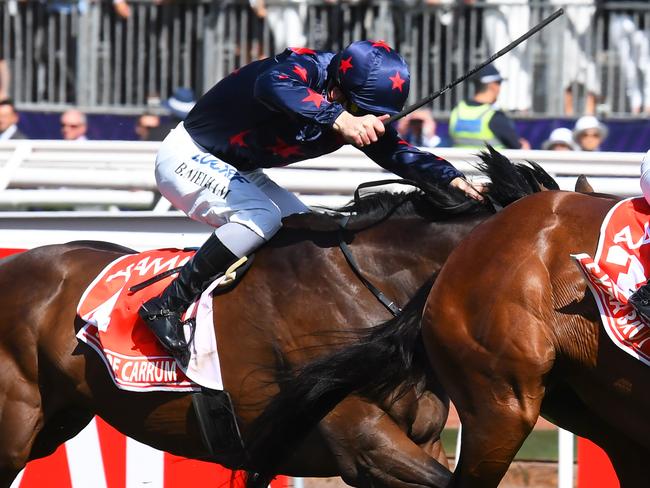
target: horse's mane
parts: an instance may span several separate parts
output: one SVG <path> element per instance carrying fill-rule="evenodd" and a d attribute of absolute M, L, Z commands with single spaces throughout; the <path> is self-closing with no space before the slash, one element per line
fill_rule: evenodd
<path fill-rule="evenodd" d="M 370 397 L 385 397 L 398 389 L 398 396 L 422 381 L 425 369 L 426 356 L 423 351 L 412 355 L 402 344 L 416 341 L 419 336 L 419 318 L 433 281 L 422 286 L 400 316 L 400 322 L 393 321 L 370 328 L 360 336 L 356 335 L 353 344 L 319 358 L 308 364 L 295 368 L 286 361 L 281 351 L 277 350 L 279 369 L 276 379 L 281 389 L 247 431 L 245 442 L 249 462 L 243 468 L 248 470 L 247 488 L 263 488 L 276 474 L 278 467 L 295 446 L 336 403 L 355 390 Z M 531 162 L 514 164 L 489 145 L 479 156 L 481 161 L 477 166 L 480 172 L 491 181 L 485 185 L 483 201 L 474 200 L 461 191 L 449 187 L 429 186 L 405 193 L 379 192 L 361 196 L 342 208 L 330 210 L 327 218 L 338 225 L 342 217 L 348 218 L 348 226 L 363 228 L 395 215 L 415 214 L 431 218 L 441 219 L 484 211 L 496 212 L 497 206 L 505 206 L 525 196 L 547 189 L 559 189 L 557 183 L 538 165 Z M 366 362 L 387 365 L 381 372 L 367 371 L 364 366 L 363 354 L 369 354 L 377 360 Z M 302 222 L 313 229 L 314 218 L 321 219 L 326 217 L 313 215 Z M 374 378 L 375 384 L 367 377 Z"/>
<path fill-rule="evenodd" d="M 346 219 L 346 227 L 350 229 L 358 229 L 373 225 L 392 216 L 406 216 L 415 215 L 431 220 L 443 220 L 476 213 L 482 210 L 492 210 L 492 201 L 503 207 L 525 196 L 545 189 L 550 190 L 559 189 L 558 185 L 552 177 L 535 162 L 513 163 L 488 144 L 487 149 L 479 153 L 480 161 L 475 165 L 481 175 L 490 181 L 485 186 L 484 196 L 490 197 L 482 202 L 468 197 L 464 192 L 454 187 L 430 183 L 412 183 L 412 191 L 394 192 L 380 189 L 399 180 L 387 180 L 375 186 L 378 190 L 356 196 L 354 200 L 339 208 L 315 207 L 311 214 L 294 215 L 285 222 L 285 227 L 315 230 L 334 230 L 342 220 Z"/>

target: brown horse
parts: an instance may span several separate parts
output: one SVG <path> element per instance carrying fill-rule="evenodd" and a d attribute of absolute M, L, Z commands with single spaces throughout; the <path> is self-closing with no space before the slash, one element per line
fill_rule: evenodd
<path fill-rule="evenodd" d="M 601 222 L 616 200 L 564 192 L 547 192 L 521 200 L 475 230 L 451 255 L 432 290 L 424 313 L 423 336 L 431 363 L 458 410 L 463 426 L 461 457 L 453 478 L 453 486 L 472 487 L 496 487 L 540 414 L 562 427 L 597 443 L 609 454 L 623 487 L 649 486 L 645 462 L 650 454 L 650 423 L 646 420 L 650 405 L 650 371 L 613 344 L 601 326 L 597 306 L 580 271 L 570 257 L 572 253 L 595 252 Z"/>
<path fill-rule="evenodd" d="M 283 382 L 284 391 L 271 402 L 265 414 L 280 424 L 286 420 L 279 414 L 285 401 L 302 409 L 313 409 L 325 399 L 332 403 L 353 392 L 372 398 L 385 398 L 395 385 L 389 381 L 391 369 L 420 367 L 423 346 L 436 377 L 457 407 L 463 426 L 461 453 L 450 486 L 496 488 L 540 414 L 552 422 L 600 445 L 609 454 L 623 487 L 646 487 L 649 481 L 644 462 L 650 454 L 650 424 L 645 417 L 650 408 L 650 370 L 614 345 L 602 328 L 597 307 L 586 281 L 569 255 L 595 251 L 602 220 L 619 198 L 566 192 L 545 192 L 523 198 L 473 230 L 454 250 L 435 281 L 428 298 L 417 295 L 401 316 L 371 329 L 356 344 L 302 366 Z M 353 364 L 363 363 L 363 369 L 350 374 Z M 423 317 L 417 312 L 426 298 Z M 422 338 L 416 336 L 422 326 Z"/>
<path fill-rule="evenodd" d="M 154 447 L 183 456 L 217 462 L 228 467 L 260 472 L 256 483 L 261 486 L 277 473 L 300 476 L 340 476 L 353 486 L 445 486 L 450 476 L 438 438 L 447 414 L 447 399 L 430 374 L 395 371 L 393 377 L 402 394 L 384 401 L 373 401 L 354 395 L 347 396 L 302 437 L 296 449 L 284 449 L 283 432 L 269 441 L 251 426 L 269 398 L 278 392 L 277 378 L 284 371 L 339 347 L 341 341 L 391 316 L 359 280 L 339 250 L 340 239 L 348 242 L 364 275 L 398 304 L 406 304 L 419 288 L 428 291 L 430 276 L 438 271 L 453 248 L 470 230 L 493 214 L 492 205 L 467 199 L 464 195 L 433 189 L 396 195 L 382 193 L 362 198 L 342 211 L 348 222 L 342 232 L 334 217 L 310 215 L 289 219 L 280 234 L 257 254 L 255 264 L 234 290 L 214 298 L 215 322 L 224 385 L 231 394 L 246 449 L 226 438 L 216 454 L 203 445 L 189 393 L 134 393 L 115 388 L 97 354 L 78 342 L 74 334 L 81 324 L 75 309 L 83 290 L 106 264 L 131 250 L 107 243 L 80 242 L 36 248 L 0 261 L 0 339 L 3 369 L 0 375 L 0 486 L 7 487 L 27 461 L 46 455 L 82 429 L 97 414 L 125 434 Z M 525 185 L 541 173 L 526 167 L 515 168 L 495 153 L 486 157 L 487 173 L 492 172 L 494 200 L 503 205 L 537 189 Z M 301 413 L 290 408 L 289 416 Z"/>

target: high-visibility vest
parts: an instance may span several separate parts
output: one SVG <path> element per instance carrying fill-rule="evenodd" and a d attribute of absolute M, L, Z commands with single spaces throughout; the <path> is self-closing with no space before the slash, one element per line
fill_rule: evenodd
<path fill-rule="evenodd" d="M 449 133 L 453 141 L 453 147 L 476 148 L 484 148 L 486 143 L 488 143 L 497 149 L 505 147 L 489 127 L 489 124 L 496 111 L 491 104 L 484 104 L 476 106 L 470 105 L 463 100 L 451 111 L 449 126 Z"/>

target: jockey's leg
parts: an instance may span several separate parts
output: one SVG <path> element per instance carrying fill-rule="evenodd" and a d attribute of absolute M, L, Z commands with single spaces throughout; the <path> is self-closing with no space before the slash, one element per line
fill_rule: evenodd
<path fill-rule="evenodd" d="M 143 304 L 138 312 L 162 344 L 170 351 L 186 354 L 187 346 L 183 331 L 181 316 L 209 285 L 214 280 L 239 258 L 248 254 L 264 242 L 257 234 L 242 225 L 234 223 L 227 223 L 215 231 L 197 251 L 191 260 L 182 267 L 178 275 L 163 292 L 160 296 L 154 297 Z"/>
<path fill-rule="evenodd" d="M 210 283 L 238 259 L 253 252 L 276 233 L 280 229 L 282 215 L 308 210 L 296 197 L 273 182 L 260 170 L 243 173 L 198 146 L 180 124 L 163 142 L 156 161 L 156 177 L 160 192 L 177 208 L 183 211 L 191 218 L 217 228 L 161 295 L 144 303 L 139 312 L 161 343 L 183 361 L 188 359 L 188 346 L 185 340 L 181 319 L 182 315 L 192 302 L 197 299 Z"/>

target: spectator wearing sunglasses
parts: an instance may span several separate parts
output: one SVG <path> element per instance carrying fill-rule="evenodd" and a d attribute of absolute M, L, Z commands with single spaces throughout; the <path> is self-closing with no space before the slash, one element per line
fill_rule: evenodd
<path fill-rule="evenodd" d="M 608 131 L 607 127 L 598 120 L 595 116 L 589 115 L 585 115 L 577 120 L 573 132 L 574 140 L 581 151 L 599 151 L 602 143 L 607 137 Z"/>
<path fill-rule="evenodd" d="M 63 113 L 60 120 L 62 138 L 65 140 L 69 140 L 82 141 L 87 139 L 86 135 L 87 129 L 87 122 L 86 115 L 82 112 L 74 108 Z"/>

